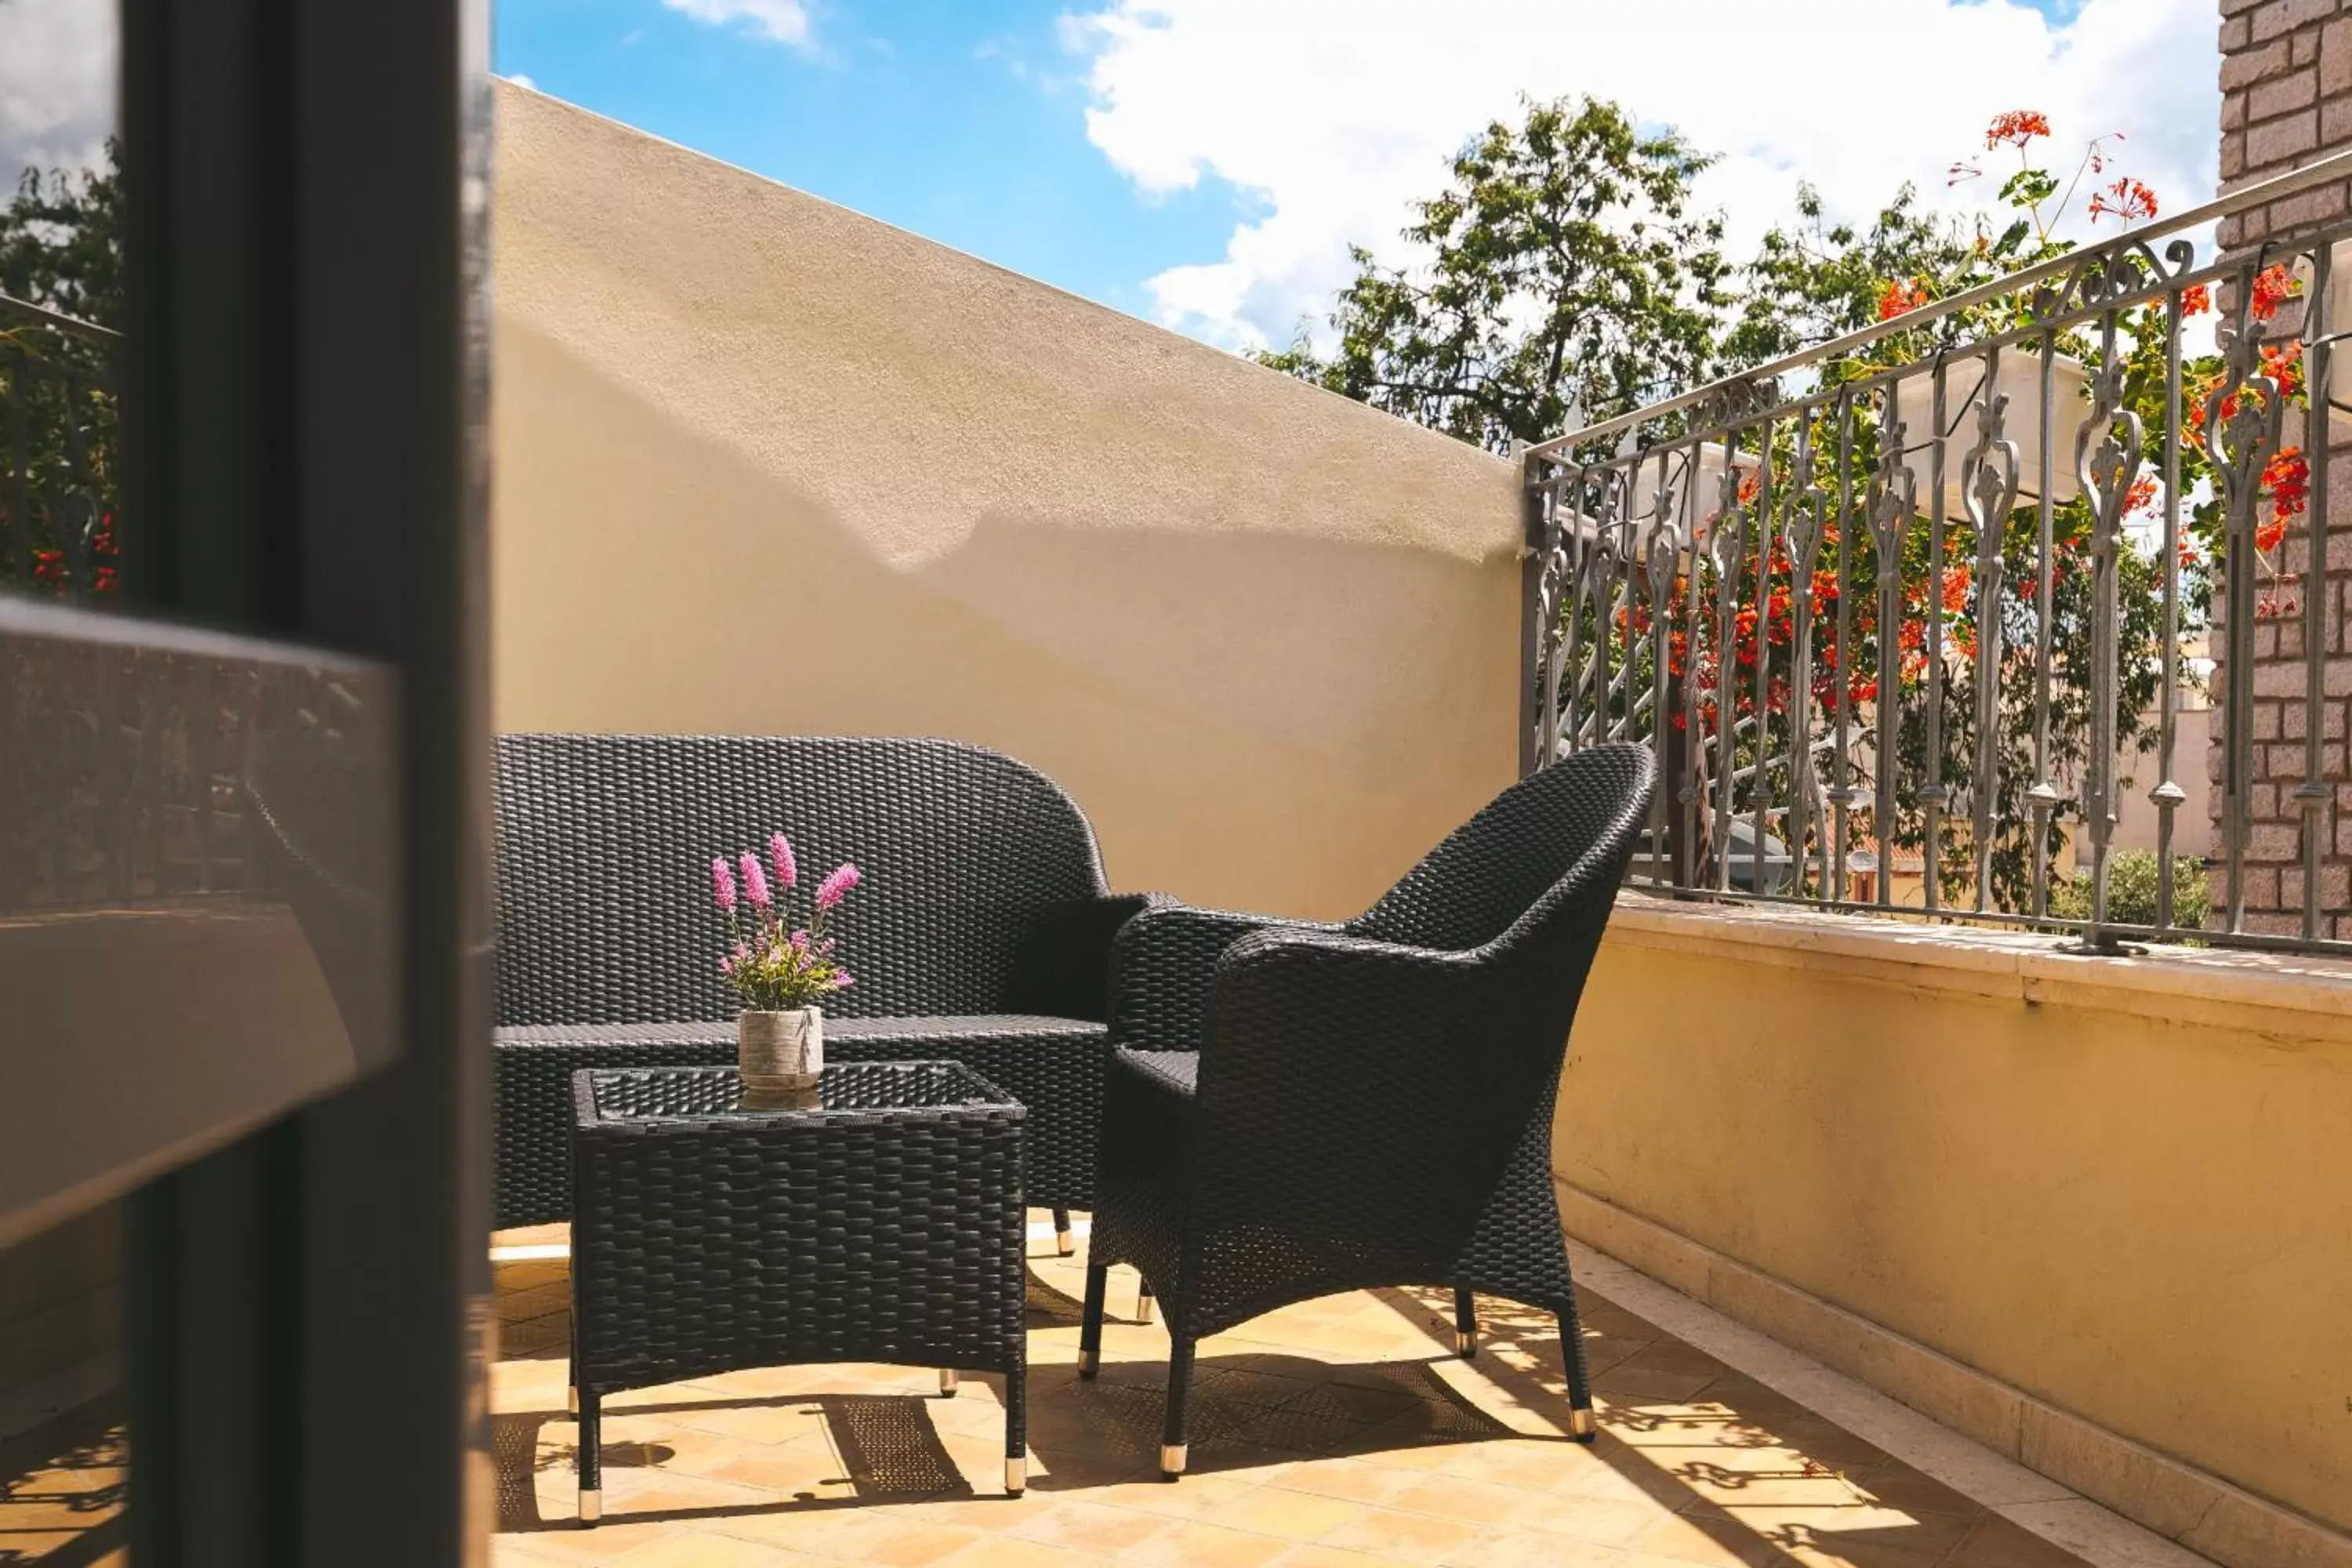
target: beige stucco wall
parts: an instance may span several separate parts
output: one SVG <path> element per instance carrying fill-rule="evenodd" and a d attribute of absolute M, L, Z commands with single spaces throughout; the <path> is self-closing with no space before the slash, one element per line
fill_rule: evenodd
<path fill-rule="evenodd" d="M 1507 463 L 1185 339 L 507 83 L 499 86 L 495 233 L 494 695 L 500 728 L 940 734 L 1000 746 L 1059 778 L 1095 818 L 1114 882 L 1214 902 L 1308 914 L 1352 912 L 1514 774 L 1517 500 Z"/>
<path fill-rule="evenodd" d="M 1580 1005 L 1557 1126 L 1555 1171 L 1564 1184 L 1639 1215 L 2111 1430 L 2341 1529 L 2352 1529 L 2352 968 L 2213 952 L 2126 961 L 2063 957 L 2046 941 L 1622 903 Z M 2051 1468 L 2031 1432 L 1990 1435 L 2036 1468 Z"/>

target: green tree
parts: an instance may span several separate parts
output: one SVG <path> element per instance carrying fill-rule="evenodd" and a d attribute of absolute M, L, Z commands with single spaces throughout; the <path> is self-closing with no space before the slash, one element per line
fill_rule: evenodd
<path fill-rule="evenodd" d="M 123 293 L 121 241 L 124 208 L 117 142 L 109 141 L 104 168 L 81 172 L 25 170 L 13 197 L 0 212 L 0 292 L 117 331 L 122 330 Z"/>
<path fill-rule="evenodd" d="M 1553 435 L 1573 423 L 1633 410 L 1707 376 L 1727 277 L 1720 217 L 1691 214 L 1691 181 L 1709 163 L 1675 134 L 1642 135 L 1621 108 L 1604 101 L 1566 99 L 1526 103 L 1517 122 L 1494 121 L 1454 159 L 1448 188 L 1414 206 L 1414 220 L 1403 232 L 1422 258 L 1402 268 L 1383 267 L 1360 247 L 1352 251 L 1358 277 L 1340 292 L 1331 319 L 1339 346 L 1328 360 L 1317 353 L 1305 329 L 1288 349 L 1261 353 L 1260 363 L 1494 450 Z"/>
<path fill-rule="evenodd" d="M 54 329 L 35 317 L 0 306 L 0 402 L 23 426 L 25 473 L 12 474 L 13 453 L 0 450 L 0 583 L 55 595 L 111 594 L 117 586 L 115 516 L 119 500 L 119 418 L 109 346 Z M 123 316 L 122 193 L 116 144 L 110 142 L 105 168 L 83 172 L 26 170 L 0 216 L 0 294 L 119 331 Z"/>
<path fill-rule="evenodd" d="M 1737 268 L 1724 260 L 1720 220 L 1692 211 L 1691 182 L 1710 160 L 1672 133 L 1643 137 L 1616 105 L 1568 100 L 1527 105 L 1519 123 L 1493 123 L 1455 159 L 1444 191 L 1415 205 L 1411 264 L 1383 268 L 1363 252 L 1328 321 L 1338 345 L 1326 359 L 1307 334 L 1260 362 L 1492 449 L 1548 438 L 1977 288 L 2069 249 L 2057 227 L 2083 193 L 2092 219 L 2154 216 L 2147 187 L 2107 174 L 2104 146 L 2092 142 L 2067 181 L 2037 164 L 2048 121 L 2030 110 L 2000 115 L 1987 131 L 1984 153 L 2011 162 L 1993 211 L 1957 219 L 1930 214 L 1906 185 L 1864 224 L 1831 223 L 1818 192 L 1801 185 L 1796 212 Z M 1922 788 L 1934 780 L 1949 790 L 1938 879 L 1948 899 L 1966 900 L 1975 877 L 1966 808 L 1977 778 L 1976 690 L 1990 627 L 2000 626 L 1988 890 L 1996 907 L 2032 908 L 2037 768 L 2039 511 L 2023 506 L 2000 521 L 2000 593 L 1973 580 L 1979 543 L 1965 515 L 1947 516 L 1938 563 L 1925 515 L 1904 529 L 1900 625 L 1877 627 L 1875 541 L 1859 507 L 1877 459 L 1885 415 L 1875 392 L 1857 401 L 1849 440 L 1825 417 L 1811 429 L 1815 490 L 1835 495 L 1841 449 L 1854 510 L 1831 518 L 1811 583 L 1797 584 L 1787 552 L 1785 490 L 1756 498 L 1775 512 L 1773 556 L 1761 560 L 1751 524 L 1733 629 L 1717 626 L 1711 589 L 1696 624 L 1666 628 L 1668 667 L 1690 682 L 1699 724 L 1712 737 L 1717 700 L 1732 703 L 1736 767 L 1761 764 L 1771 789 L 1790 786 L 1794 597 L 1807 595 L 1814 629 L 1811 724 L 1816 731 L 1841 688 L 1853 695 L 1866 752 L 1896 762 L 1895 844 L 1918 848 L 1926 839 Z M 2093 728 L 2088 680 L 2095 627 L 2087 558 L 2091 511 L 2076 499 L 2053 516 L 2049 781 L 2060 790 L 2040 859 L 2059 859 Z M 2119 564 L 2117 731 L 2128 757 L 2159 680 L 2162 564 L 2143 542 L 2126 542 Z M 1820 384 L 1834 389 L 2025 324 L 2032 300 L 2015 295 L 1887 336 L 1815 367 Z M 2127 361 L 2126 400 L 2153 431 L 2170 416 L 2160 371 L 2168 328 L 2159 306 L 2132 310 L 2113 343 L 2062 333 L 2058 351 L 2093 363 L 2111 353 Z M 1576 644 L 1631 670 L 1620 693 L 1651 689 L 1647 600 L 1625 609 L 1566 605 Z M 2182 489 L 2200 536 L 2212 531 L 2201 453 L 2184 454 Z M 1776 475 L 1792 472 L 1796 420 L 1770 423 Z M 1664 417 L 1635 432 L 1640 444 L 1673 439 L 1689 426 Z M 1839 598 L 1852 598 L 1850 647 L 1832 637 Z M 1868 726 L 1900 713 L 1890 736 L 1871 736 Z M 1940 658 L 1927 656 L 1929 622 L 1939 628 Z M 1938 716 L 1937 755 L 1929 755 L 1927 716 Z M 1955 184 L 1983 173 L 1962 163 Z M 1752 458 L 1758 430 L 1738 437 Z M 1956 431 L 1951 461 L 1970 439 Z"/>

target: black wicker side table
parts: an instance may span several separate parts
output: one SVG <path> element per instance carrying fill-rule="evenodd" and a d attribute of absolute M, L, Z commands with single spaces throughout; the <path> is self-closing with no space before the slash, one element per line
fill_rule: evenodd
<path fill-rule="evenodd" d="M 600 1402 L 609 1393 L 746 1368 L 827 1362 L 897 1363 L 939 1367 L 942 1394 L 952 1394 L 959 1370 L 1005 1374 L 1006 1491 L 1017 1497 L 1025 1487 L 1024 1108 L 958 1062 L 920 1061 L 829 1064 L 814 1110 L 746 1109 L 734 1068 L 720 1067 L 582 1070 L 573 1076 L 572 1386 L 578 1412 L 580 1518 L 592 1524 L 601 1514 Z"/>

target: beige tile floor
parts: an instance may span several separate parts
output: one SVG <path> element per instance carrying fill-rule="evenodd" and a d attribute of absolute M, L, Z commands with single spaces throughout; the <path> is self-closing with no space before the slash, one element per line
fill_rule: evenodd
<path fill-rule="evenodd" d="M 1030 1491 L 1019 1500 L 1002 1496 L 1000 1384 L 971 1376 L 947 1400 L 928 1368 L 822 1366 L 760 1370 L 613 1397 L 605 1405 L 604 1524 L 585 1531 L 574 1522 L 574 1424 L 564 1415 L 566 1263 L 532 1257 L 499 1266 L 503 1344 L 492 1387 L 500 1483 L 495 1563 L 766 1568 L 827 1563 L 1072 1568 L 1084 1564 L 1381 1568 L 1385 1564 L 1638 1568 L 1746 1565 L 1814 1568 L 2056 1568 L 2085 1563 L 1587 1288 L 1584 1321 L 1602 1430 L 1595 1447 L 1566 1440 L 1559 1358 L 1548 1321 L 1503 1301 L 1482 1301 L 1487 1330 L 1475 1363 L 1451 1356 L 1450 1301 L 1433 1292 L 1370 1291 L 1289 1307 L 1201 1346 L 1189 1475 L 1171 1485 L 1155 1474 L 1166 1338 L 1159 1328 L 1113 1321 L 1098 1381 L 1074 1374 L 1082 1258 L 1060 1259 L 1034 1243 L 1030 1300 Z M 1114 1320 L 1133 1313 L 1135 1279 L 1121 1269 L 1111 1287 Z M 546 1248 L 561 1230 L 499 1238 Z"/>
<path fill-rule="evenodd" d="M 24 1436 L 0 1442 L 0 1566 L 45 1562 L 73 1568 L 126 1568 L 124 1502 L 126 1451 L 122 1424 L 109 1403 L 85 1408 Z"/>

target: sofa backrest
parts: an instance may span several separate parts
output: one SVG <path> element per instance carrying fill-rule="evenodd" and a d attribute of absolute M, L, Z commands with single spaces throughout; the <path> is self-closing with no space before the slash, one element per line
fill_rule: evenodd
<path fill-rule="evenodd" d="M 776 830 L 791 837 L 802 870 L 798 899 L 837 865 L 854 860 L 865 874 L 832 927 L 856 983 L 825 1004 L 836 1016 L 1000 1012 L 1028 921 L 1045 906 L 1104 891 L 1098 848 L 1084 815 L 1051 780 L 1011 758 L 979 747 L 933 740 L 519 733 L 498 737 L 495 788 L 499 1024 L 729 1019 L 737 1007 L 715 965 L 725 952 L 725 923 L 711 904 L 711 858 L 761 853 Z"/>

